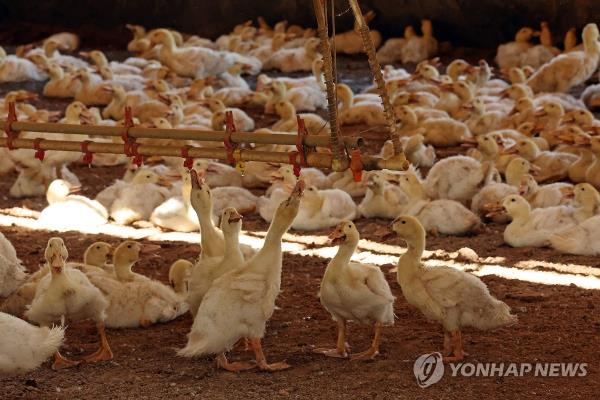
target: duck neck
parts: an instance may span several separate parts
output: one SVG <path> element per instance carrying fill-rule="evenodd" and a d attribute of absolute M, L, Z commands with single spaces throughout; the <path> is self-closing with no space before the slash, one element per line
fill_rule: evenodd
<path fill-rule="evenodd" d="M 507 168 L 505 175 L 506 181 L 507 184 L 513 187 L 519 187 L 522 179 L 525 174 L 525 172 L 521 170 Z"/>
<path fill-rule="evenodd" d="M 407 251 L 399 257 L 397 272 L 397 281 L 401 284 L 415 274 L 416 274 L 421 265 L 421 260 L 425 247 L 424 233 L 421 237 L 407 241 Z"/>
<path fill-rule="evenodd" d="M 270 225 L 264 242 L 263 247 L 260 252 L 270 251 L 278 249 L 281 250 L 281 244 L 282 238 L 289 228 L 293 220 L 286 217 L 276 212 L 274 217 Z"/>
<path fill-rule="evenodd" d="M 513 210 L 510 214 L 512 218 L 512 223 L 520 224 L 522 222 L 528 219 L 530 215 L 531 211 L 530 207 L 524 206 L 526 207 L 520 207 L 517 209 Z"/>
<path fill-rule="evenodd" d="M 208 256 L 213 256 L 213 248 L 216 253 L 215 255 L 219 255 L 218 249 L 216 247 L 216 243 L 220 237 L 220 233 L 214 224 L 212 218 L 212 204 L 209 207 L 201 209 L 200 211 L 196 210 L 198 217 L 200 226 L 201 240 L 202 254 Z M 221 250 L 224 247 L 220 246 Z"/>
<path fill-rule="evenodd" d="M 358 239 L 352 239 L 354 240 L 349 240 L 339 245 L 338 250 L 336 254 L 333 258 L 329 264 L 328 268 L 336 269 L 340 268 L 344 268 L 350 262 L 352 255 L 353 255 L 358 244 Z"/>
<path fill-rule="evenodd" d="M 351 108 L 353 101 L 353 95 L 352 90 L 348 89 L 346 90 L 341 90 L 340 92 L 341 96 L 339 96 L 340 106 L 340 111 L 345 110 L 347 110 Z"/>
<path fill-rule="evenodd" d="M 224 247 L 225 245 L 225 258 L 232 262 L 239 262 L 239 263 L 243 262 L 244 258 L 239 245 L 239 235 L 240 231 L 236 229 L 233 231 L 226 234 L 224 238 L 225 240 Z"/>
<path fill-rule="evenodd" d="M 131 261 L 119 260 L 119 256 L 115 256 L 114 267 L 115 275 L 119 281 L 132 281 L 136 275 L 132 271 L 133 266 L 137 260 L 132 262 Z"/>

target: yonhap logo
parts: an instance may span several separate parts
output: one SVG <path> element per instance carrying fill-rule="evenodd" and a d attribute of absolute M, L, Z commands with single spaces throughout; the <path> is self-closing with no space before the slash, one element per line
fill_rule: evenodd
<path fill-rule="evenodd" d="M 444 365 L 442 355 L 438 352 L 422 355 L 414 362 L 413 371 L 418 384 L 421 388 L 426 388 L 440 381 L 444 374 Z"/>

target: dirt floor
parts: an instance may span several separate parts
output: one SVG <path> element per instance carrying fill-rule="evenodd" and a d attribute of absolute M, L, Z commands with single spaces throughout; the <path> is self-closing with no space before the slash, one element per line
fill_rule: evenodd
<path fill-rule="evenodd" d="M 83 398 L 118 399 L 201 398 L 205 399 L 324 398 L 330 399 L 361 398 L 385 399 L 460 398 L 464 399 L 497 398 L 540 398 L 597 399 L 600 394 L 600 291 L 582 289 L 575 286 L 547 285 L 491 276 L 482 277 L 493 294 L 510 305 L 519 318 L 519 325 L 491 332 L 465 331 L 465 346 L 470 355 L 466 362 L 520 363 L 571 362 L 588 363 L 587 376 L 574 378 L 508 377 L 452 377 L 448 369 L 440 382 L 426 389 L 418 387 L 412 370 L 416 357 L 442 348 L 441 326 L 427 321 L 416 309 L 406 303 L 389 265 L 382 265 L 396 298 L 396 324 L 384 331 L 380 356 L 374 362 L 357 362 L 326 358 L 312 352 L 313 348 L 334 345 L 336 327 L 316 296 L 327 260 L 317 257 L 284 254 L 282 291 L 277 301 L 278 308 L 268 325 L 263 345 L 268 359 L 274 361 L 286 360 L 293 368 L 278 373 L 248 372 L 237 374 L 217 370 L 212 358 L 190 360 L 176 357 L 175 351 L 184 346 L 192 319 L 187 315 L 169 323 L 142 329 L 109 330 L 109 339 L 115 355 L 114 361 L 96 365 L 83 365 L 60 372 L 51 371 L 48 362 L 38 370 L 23 376 L 0 379 L 0 399 L 78 399 Z M 428 239 L 427 250 L 436 250 L 437 260 L 454 260 L 453 252 L 467 246 L 476 252 L 478 257 L 465 255 L 475 267 L 495 256 L 494 262 L 510 269 L 520 261 L 533 271 L 563 272 L 585 277 L 600 277 L 600 260 L 596 257 L 566 256 L 547 249 L 512 249 L 502 243 L 502 225 L 488 225 L 481 234 L 470 237 L 437 237 Z M 138 272 L 166 282 L 169 265 L 178 258 L 195 259 L 200 249 L 199 245 L 180 242 L 161 242 L 161 252 L 144 259 L 134 269 Z M 29 230 L 14 226 L 1 228 L 30 271 L 35 271 L 43 261 L 43 248 L 53 232 Z M 70 357 L 78 357 L 95 349 L 97 337 L 92 323 L 81 323 L 69 326 L 64 354 Z M 98 168 L 79 167 L 72 168 L 82 181 L 85 196 L 93 196 L 123 173 L 122 167 Z M 113 237 L 66 232 L 61 234 L 69 249 L 71 260 L 80 260 L 86 247 L 99 239 L 116 245 L 120 241 Z M 19 207 L 41 210 L 46 204 L 43 198 L 20 200 L 10 199 L 7 194 L 16 173 L 0 179 L 0 209 Z M 400 240 L 394 237 L 381 237 L 379 228 L 390 221 L 361 219 L 356 223 L 364 239 L 402 247 Z M 367 85 L 363 61 L 349 60 L 340 71 L 343 79 L 357 87 Z M 351 323 L 349 341 L 354 352 L 369 346 L 372 333 L 370 328 Z M 383 142 L 380 134 L 355 128 L 345 134 L 360 133 L 369 139 L 367 148 L 375 152 Z M 247 216 L 243 228 L 250 232 L 267 230 L 267 225 L 257 216 Z M 232 352 L 232 360 L 249 359 L 251 354 Z M 266 125 L 270 119 L 261 118 L 260 125 Z M 327 230 L 310 234 L 325 235 Z"/>

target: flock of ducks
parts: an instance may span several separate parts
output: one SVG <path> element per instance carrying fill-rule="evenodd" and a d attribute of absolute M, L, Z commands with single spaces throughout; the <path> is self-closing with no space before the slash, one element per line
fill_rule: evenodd
<path fill-rule="evenodd" d="M 144 254 L 159 248 L 126 240 L 114 249 L 112 265 L 106 261 L 112 246 L 96 242 L 86 250 L 83 262 L 68 262 L 68 248 L 60 238 L 50 238 L 45 252 L 46 266 L 29 276 L 8 240 L 0 238 L 1 326 L 13 339 L 0 342 L 0 371 L 10 373 L 32 370 L 54 354 L 54 369 L 113 358 L 105 328 L 143 327 L 171 320 L 189 311 L 195 317 L 186 346 L 177 353 L 184 358 L 215 354 L 218 366 L 231 371 L 250 369 L 278 370 L 290 367 L 284 362 L 268 363 L 260 344 L 282 283 L 282 236 L 289 230 L 333 230 L 328 238 L 339 250 L 326 269 L 320 289 L 320 300 L 338 326 L 336 347 L 315 350 L 327 356 L 349 357 L 345 322 L 352 320 L 374 326 L 373 345 L 351 358 L 368 360 L 377 356 L 383 326 L 394 324 L 394 296 L 380 268 L 350 261 L 360 237 L 353 220 L 363 217 L 393 220 L 392 229 L 409 247 L 398 261 L 397 280 L 407 301 L 444 327 L 444 355 L 447 362 L 464 358 L 460 328 L 492 329 L 517 322 L 507 305 L 493 297 L 477 277 L 448 267 L 426 268 L 420 263 L 427 235 L 473 235 L 485 229 L 485 222 L 507 223 L 503 240 L 510 246 L 550 246 L 564 253 L 600 255 L 599 209 L 600 203 L 600 124 L 586 107 L 595 105 L 595 87 L 589 86 L 579 100 L 567 91 L 587 81 L 597 70 L 600 54 L 598 26 L 589 23 L 582 31 L 583 45 L 577 47 L 570 30 L 564 53 L 550 46 L 547 24 L 542 24 L 539 46 L 528 42 L 539 33 L 524 27 L 514 42 L 499 46 L 497 62 L 503 69 L 504 79 L 495 76 L 484 59 L 474 66 L 461 59 L 450 62 L 443 74 L 433 56 L 438 48 L 430 21 L 422 21 L 422 37 L 408 27 L 403 38 L 386 41 L 377 56 L 418 64 L 413 73 L 386 64 L 383 73 L 411 169 L 405 172 L 383 171 L 365 172 L 358 182 L 350 171 L 326 174 L 315 168 L 302 168 L 298 177 L 291 166 L 248 162 L 243 171 L 213 160 L 196 159 L 188 171 L 178 158 L 153 159 L 137 169 L 125 156 L 95 154 L 90 163 L 99 166 L 127 164 L 123 176 L 92 199 L 76 193 L 81 183 L 68 167 L 82 157 L 77 153 L 49 151 L 41 161 L 32 150 L 2 150 L 0 172 L 19 171 L 10 193 L 11 197 L 46 196 L 49 205 L 38 216 L 41 227 L 68 229 L 113 223 L 201 233 L 202 252 L 194 263 L 180 259 L 170 267 L 170 287 L 131 270 Z M 24 91 L 9 92 L 0 104 L 7 113 L 9 102 L 14 102 L 20 120 L 106 125 L 124 125 L 124 106 L 131 107 L 137 125 L 223 130 L 226 111 L 232 111 L 237 130 L 255 131 L 256 123 L 243 108 L 258 107 L 280 119 L 260 132 L 297 132 L 297 115 L 303 117 L 310 135 L 328 131 L 327 122 L 316 111 L 326 107 L 316 31 L 279 22 L 273 28 L 260 19 L 258 28 L 246 23 L 213 41 L 163 28 L 147 31 L 141 26 L 128 25 L 134 36 L 127 49 L 137 55 L 121 62 L 109 60 L 98 50 L 80 53 L 81 58 L 60 53 L 78 49 L 77 37 L 67 33 L 51 36 L 39 47 L 22 45 L 13 56 L 0 52 L 0 81 L 45 80 L 44 97 L 74 98 L 63 114 L 39 109 L 28 103 L 38 95 Z M 342 125 L 380 126 L 385 123 L 383 108 L 372 87 L 355 94 L 348 85 L 338 84 L 339 120 Z M 99 350 L 80 360 L 68 360 L 59 353 L 67 321 L 94 320 L 100 337 Z M 238 242 L 244 214 L 258 213 L 270 226 L 262 248 L 257 251 Z M 353 53 L 361 38 L 355 30 L 335 37 L 337 51 Z M 254 351 L 255 362 L 229 362 L 225 354 L 239 344 Z M 260 70 L 277 69 L 283 72 L 310 71 L 311 75 L 299 77 L 269 77 Z M 464 153 L 437 160 L 436 147 L 470 148 Z M 392 142 L 384 143 L 380 155 L 385 158 L 394 155 Z M 258 74 L 254 91 L 244 79 L 243 74 Z M 285 146 L 255 146 L 259 150 L 293 151 Z M 548 53 L 553 55 L 537 63 L 527 61 Z M 49 139 L 67 139 L 65 134 L 46 134 Z M 174 139 L 173 144 L 184 146 L 193 143 Z M 20 132 L 21 137 L 37 137 L 32 132 Z M 219 142 L 201 144 L 218 148 Z"/>
<path fill-rule="evenodd" d="M 231 207 L 222 211 L 219 229 L 209 216 L 205 220 L 199 211 L 197 216 L 202 228 L 202 250 L 195 263 L 180 259 L 171 265 L 169 272 L 170 287 L 131 270 L 144 253 L 156 253 L 161 247 L 126 240 L 114 249 L 112 264 L 107 262 L 112 246 L 103 242 L 92 243 L 85 252 L 83 262 L 68 262 L 69 251 L 60 237 L 49 239 L 44 253 L 45 265 L 35 273 L 28 276 L 11 243 L 0 235 L 3 252 L 0 256 L 4 277 L 1 288 L 5 298 L 1 305 L 0 326 L 11 339 L 0 344 L 0 371 L 4 373 L 20 373 L 36 368 L 50 356 L 54 356 L 53 369 L 69 368 L 79 364 L 105 361 L 114 358 L 105 329 L 144 327 L 171 320 L 189 311 L 194 318 L 186 346 L 177 352 L 181 357 L 197 357 L 215 354 L 218 368 L 235 372 L 255 368 L 272 371 L 290 368 L 286 362 L 267 363 L 261 344 L 267 322 L 274 312 L 276 299 L 280 291 L 282 268 L 282 237 L 288 231 L 299 212 L 306 185 L 301 179 L 276 209 L 262 247 L 257 252 L 238 243 L 244 217 Z M 461 328 L 468 326 L 484 329 L 492 329 L 516 323 L 517 319 L 506 304 L 493 297 L 483 282 L 469 274 L 449 267 L 423 268 L 421 259 L 425 246 L 425 230 L 419 220 L 406 214 L 394 219 L 392 230 L 408 243 L 408 251 L 399 258 L 397 280 L 407 301 L 418 308 L 428 317 L 442 324 L 445 332 L 444 351 L 445 361 L 462 360 L 465 355 L 462 345 Z M 349 358 L 345 324 L 350 320 L 374 326 L 375 333 L 371 346 L 365 351 L 350 355 L 353 360 L 368 360 L 377 357 L 383 327 L 394 324 L 394 297 L 382 271 L 378 267 L 351 261 L 360 237 L 355 225 L 348 219 L 338 224 L 329 236 L 331 245 L 338 245 L 338 251 L 326 268 L 319 293 L 320 301 L 338 325 L 338 339 L 335 349 L 318 348 L 314 351 L 332 357 Z M 77 360 L 68 359 L 60 353 L 67 323 L 89 319 L 96 324 L 100 341 L 98 350 Z M 189 174 L 192 183 L 191 198 L 194 209 L 207 201 L 205 187 L 194 169 Z M 225 355 L 239 343 L 254 351 L 255 362 L 230 362 Z"/>

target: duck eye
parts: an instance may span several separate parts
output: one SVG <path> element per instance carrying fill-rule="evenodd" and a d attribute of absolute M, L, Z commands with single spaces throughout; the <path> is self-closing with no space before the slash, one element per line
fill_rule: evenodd
<path fill-rule="evenodd" d="M 514 198 L 510 201 L 515 202 L 516 200 Z"/>
<path fill-rule="evenodd" d="M 96 246 L 96 249 L 100 249 L 100 246 Z"/>
<path fill-rule="evenodd" d="M 406 224 L 406 221 L 404 220 L 401 221 L 402 224 Z"/>

